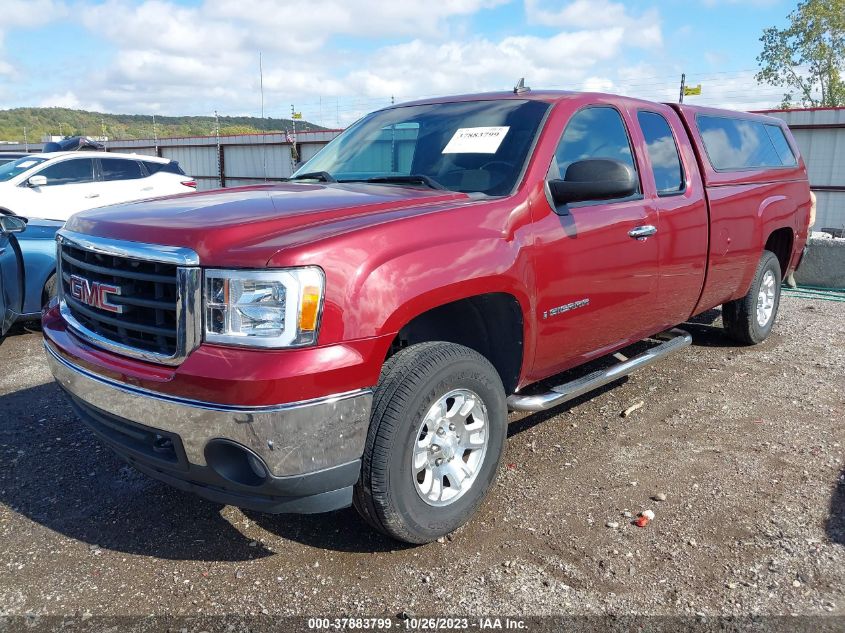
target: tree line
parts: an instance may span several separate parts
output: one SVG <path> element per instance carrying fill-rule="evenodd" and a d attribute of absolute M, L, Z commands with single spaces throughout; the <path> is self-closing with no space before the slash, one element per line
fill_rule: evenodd
<path fill-rule="evenodd" d="M 154 130 L 152 115 L 136 115 L 110 114 L 63 108 L 19 108 L 0 111 L 0 140 L 7 141 L 24 142 L 24 128 L 28 142 L 39 143 L 44 135 L 107 137 L 111 139 L 142 139 L 153 138 L 155 133 L 159 138 L 185 136 L 207 136 L 215 134 L 217 122 L 213 116 L 156 116 Z M 245 116 L 219 116 L 220 135 L 289 131 L 293 130 L 293 123 L 290 119 L 249 117 Z M 299 119 L 296 123 L 296 131 L 309 131 L 326 129 Z"/>

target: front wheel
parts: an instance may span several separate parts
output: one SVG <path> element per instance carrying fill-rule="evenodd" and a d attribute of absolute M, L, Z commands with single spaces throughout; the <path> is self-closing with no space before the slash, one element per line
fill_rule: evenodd
<path fill-rule="evenodd" d="M 507 424 L 506 398 L 499 375 L 487 359 L 471 349 L 451 343 L 431 342 L 412 346 L 397 353 L 386 362 L 374 398 L 370 427 L 362 463 L 362 474 L 355 490 L 354 505 L 365 520 L 378 530 L 398 540 L 413 543 L 430 542 L 455 530 L 473 515 L 495 480 L 505 441 Z"/>
<path fill-rule="evenodd" d="M 744 297 L 724 304 L 722 313 L 723 323 L 726 330 L 733 339 L 742 344 L 758 344 L 768 337 L 772 329 L 777 314 L 781 292 L 781 283 L 782 275 L 779 261 L 776 255 L 769 251 L 764 251 L 759 262 L 750 290 Z"/>

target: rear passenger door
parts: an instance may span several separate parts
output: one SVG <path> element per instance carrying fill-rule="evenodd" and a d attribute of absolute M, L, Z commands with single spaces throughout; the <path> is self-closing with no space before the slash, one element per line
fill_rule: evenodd
<path fill-rule="evenodd" d="M 644 201 L 641 186 L 639 192 L 626 198 L 569 204 L 564 208 L 542 209 L 535 223 L 536 235 L 535 267 L 538 316 L 538 340 L 543 342 L 536 351 L 534 369 L 540 375 L 549 375 L 606 353 L 610 349 L 653 332 L 658 274 L 657 213 Z M 600 104 L 585 107 L 572 114 L 565 127 L 549 169 L 548 179 L 562 178 L 570 164 L 581 159 L 615 159 L 630 166 L 639 179 L 640 167 L 633 153 L 633 145 L 625 116 L 615 106 Z M 655 234 L 638 238 L 633 229 L 654 230 Z"/>
<path fill-rule="evenodd" d="M 143 170 L 139 160 L 120 158 L 104 157 L 99 158 L 100 168 L 100 179 L 99 188 L 101 192 L 102 204 L 116 204 L 153 197 L 153 188 L 149 178 Z"/>
<path fill-rule="evenodd" d="M 663 329 L 686 321 L 694 310 L 702 290 L 705 276 L 708 242 L 708 216 L 703 184 L 681 120 L 671 108 L 655 104 L 653 108 L 638 110 L 635 115 L 645 143 L 643 178 L 644 200 L 649 206 L 657 211 L 659 279 L 655 308 L 656 325 Z"/>

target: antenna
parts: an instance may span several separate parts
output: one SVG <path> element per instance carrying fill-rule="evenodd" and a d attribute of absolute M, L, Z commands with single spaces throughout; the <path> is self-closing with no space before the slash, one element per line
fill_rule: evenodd
<path fill-rule="evenodd" d="M 530 91 L 530 87 L 526 87 L 524 77 L 520 78 L 513 90 L 513 94 L 521 94 Z"/>
<path fill-rule="evenodd" d="M 264 181 L 267 182 L 267 156 L 266 133 L 267 126 L 265 122 L 265 104 L 264 95 L 263 72 L 263 58 L 262 51 L 259 49 L 259 74 L 260 94 L 261 118 L 262 140 L 262 162 Z"/>

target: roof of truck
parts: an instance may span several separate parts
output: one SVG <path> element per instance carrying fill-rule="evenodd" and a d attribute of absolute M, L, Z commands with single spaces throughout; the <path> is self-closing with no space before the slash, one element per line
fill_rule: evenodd
<path fill-rule="evenodd" d="M 665 102 L 658 102 L 616 94 L 596 92 L 586 92 L 555 90 L 536 90 L 528 89 L 521 92 L 507 91 L 453 95 L 440 97 L 427 98 L 399 104 L 385 108 L 441 103 L 494 100 L 528 100 L 543 101 L 551 103 L 574 99 L 589 101 L 593 99 L 606 100 L 623 100 L 628 103 L 633 104 L 652 105 L 656 103 L 692 113 L 704 113 L 716 115 L 746 116 L 750 119 L 766 119 L 775 124 L 782 125 L 783 123 L 780 119 L 762 114 L 696 105 Z"/>

